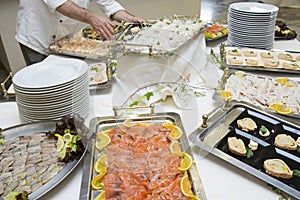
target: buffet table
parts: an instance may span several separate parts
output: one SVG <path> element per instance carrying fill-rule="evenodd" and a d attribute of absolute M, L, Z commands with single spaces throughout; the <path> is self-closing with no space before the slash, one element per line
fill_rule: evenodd
<path fill-rule="evenodd" d="M 239 199 L 250 200 L 254 199 L 259 200 L 272 199 L 276 200 L 280 196 L 274 192 L 271 187 L 264 182 L 234 166 L 210 154 L 204 152 L 197 147 L 191 144 L 193 153 L 200 177 L 203 184 L 206 196 L 208 200 L 237 200 Z M 204 96 L 196 98 L 198 107 L 195 111 L 183 112 L 177 108 L 171 100 L 163 102 L 162 106 L 164 112 L 176 112 L 180 114 L 187 135 L 193 132 L 202 122 L 202 115 L 207 113 L 214 109 L 219 104 L 212 100 L 213 90 Z M 114 77 L 113 87 L 91 92 L 91 99 L 90 112 L 86 119 L 86 126 L 92 118 L 98 116 L 113 116 L 113 99 L 115 90 L 118 86 L 119 82 L 118 77 Z M 64 180 L 40 199 L 46 200 L 51 199 L 57 200 L 64 199 L 79 199 L 82 176 L 82 162 L 78 167 Z M 0 116 L 0 126 L 2 129 L 16 125 L 21 123 L 19 118 L 17 106 L 15 102 L 4 102 L 0 104 L 1 115 Z M 275 42 L 274 49 L 300 50 L 300 43 L 296 40 L 284 41 Z M 218 42 L 207 45 L 207 53 L 212 48 L 218 51 Z M 216 76 L 220 77 L 223 72 L 217 69 L 218 73 Z"/>

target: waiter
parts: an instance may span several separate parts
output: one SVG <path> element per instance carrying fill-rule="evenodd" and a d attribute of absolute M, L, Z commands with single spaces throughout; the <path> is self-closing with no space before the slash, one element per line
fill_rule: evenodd
<path fill-rule="evenodd" d="M 108 18 L 97 15 L 87 9 L 90 0 L 19 0 L 19 9 L 17 15 L 16 34 L 15 39 L 19 42 L 26 64 L 29 65 L 41 61 L 47 57 L 48 53 L 48 48 L 51 43 L 73 33 L 79 21 L 81 22 L 90 24 L 101 37 L 108 40 L 113 38 L 114 34 L 114 24 L 109 20 L 111 19 L 119 22 L 123 21 L 130 22 L 144 22 L 144 19 L 134 16 L 125 10 L 119 3 L 114 0 L 95 0 L 105 14 Z"/>

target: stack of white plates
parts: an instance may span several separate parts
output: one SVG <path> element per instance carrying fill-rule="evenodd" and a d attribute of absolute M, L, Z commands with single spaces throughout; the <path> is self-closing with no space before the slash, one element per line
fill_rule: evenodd
<path fill-rule="evenodd" d="M 271 49 L 273 46 L 274 40 L 275 26 L 276 18 L 279 8 L 273 5 L 253 2 L 241 2 L 235 3 L 229 5 L 228 20 L 228 42 L 230 46 L 248 47 L 266 49 Z"/>
<path fill-rule="evenodd" d="M 20 118 L 22 122 L 29 122 L 43 120 L 58 119 L 65 115 L 76 113 L 83 117 L 88 116 L 89 104 L 89 88 L 88 67 L 86 63 L 80 60 L 50 55 L 43 61 L 24 68 L 16 73 L 13 78 L 13 83 L 16 95 L 16 100 L 18 107 Z"/>

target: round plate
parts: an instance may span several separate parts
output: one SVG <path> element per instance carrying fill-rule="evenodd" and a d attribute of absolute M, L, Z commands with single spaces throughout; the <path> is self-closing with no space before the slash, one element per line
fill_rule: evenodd
<path fill-rule="evenodd" d="M 240 2 L 236 3 L 230 4 L 229 9 L 232 9 L 243 12 L 259 14 L 273 13 L 278 12 L 279 8 L 276 6 L 268 4 L 253 2 Z"/>

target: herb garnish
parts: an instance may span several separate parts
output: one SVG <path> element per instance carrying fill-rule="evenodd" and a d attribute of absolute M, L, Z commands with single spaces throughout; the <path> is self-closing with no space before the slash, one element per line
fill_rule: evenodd
<path fill-rule="evenodd" d="M 154 96 L 153 92 L 147 92 L 147 93 L 142 96 L 144 96 L 148 99 L 146 100 L 149 100 L 151 96 Z"/>
<path fill-rule="evenodd" d="M 247 152 L 246 157 L 249 158 L 253 156 L 254 155 L 252 149 L 248 147 L 246 147 Z"/>
<path fill-rule="evenodd" d="M 128 106 L 131 107 L 138 105 L 139 102 L 137 101 L 135 101 Z"/>
<path fill-rule="evenodd" d="M 268 129 L 263 125 L 261 125 L 260 130 L 260 131 L 263 135 L 267 133 L 268 131 Z"/>
<path fill-rule="evenodd" d="M 293 176 L 295 176 L 300 177 L 300 170 L 295 169 L 294 171 L 293 169 Z"/>

